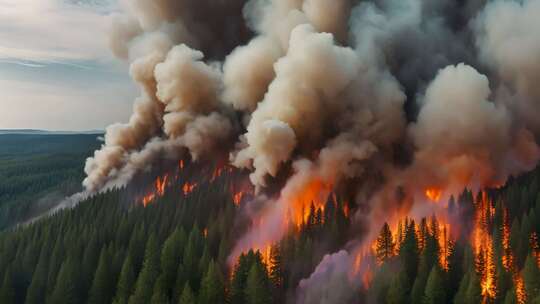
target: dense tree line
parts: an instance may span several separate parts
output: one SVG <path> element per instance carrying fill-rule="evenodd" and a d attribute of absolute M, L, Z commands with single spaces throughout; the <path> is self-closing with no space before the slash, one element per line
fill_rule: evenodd
<path fill-rule="evenodd" d="M 235 304 L 294 303 L 296 288 L 300 280 L 309 276 L 325 254 L 338 251 L 355 232 L 347 215 L 351 208 L 346 199 L 330 197 L 320 209 L 311 203 L 300 226 L 291 226 L 285 237 L 262 252 L 254 250 L 242 253 L 235 262 L 228 259 L 236 240 L 250 225 L 242 208 L 234 203 L 231 187 L 235 184 L 238 172 L 224 174 L 212 181 L 199 179 L 213 175 L 200 168 L 194 167 L 177 176 L 179 181 L 170 182 L 163 196 L 157 196 L 145 207 L 140 201 L 153 176 L 135 180 L 129 187 L 101 193 L 82 202 L 75 208 L 61 211 L 38 222 L 0 233 L 0 303 L 114 303 L 118 304 L 157 303 L 228 303 Z M 537 236 L 540 231 L 540 196 L 538 192 L 539 172 L 535 171 L 516 179 L 511 179 L 503 188 L 486 190 L 490 204 L 485 222 L 493 249 L 489 255 L 476 255 L 469 238 L 478 214 L 480 194 L 466 190 L 448 202 L 448 215 L 463 224 L 459 238 L 448 242 L 448 247 L 441 248 L 441 236 L 445 235 L 436 218 L 404 219 L 395 234 L 387 224 L 383 226 L 373 248 L 375 267 L 366 288 L 358 292 L 356 303 L 481 303 L 483 299 L 482 278 L 488 270 L 483 269 L 486 258 L 494 261 L 493 303 L 516 303 L 518 289 L 515 278 L 517 272 L 522 280 L 527 303 L 538 303 L 540 295 L 540 252 Z M 197 185 L 191 193 L 184 193 L 181 181 L 193 177 Z M 516 271 L 509 271 L 503 264 L 509 247 Z M 503 227 L 507 228 L 508 246 L 503 245 Z"/>
<path fill-rule="evenodd" d="M 294 288 L 301 279 L 309 275 L 325 253 L 336 250 L 343 245 L 349 224 L 342 204 L 329 199 L 324 209 L 311 206 L 304 223 L 280 242 L 271 246 L 270 260 L 264 260 L 261 252 L 250 251 L 241 255 L 236 263 L 229 265 L 228 258 L 235 240 L 247 227 L 239 207 L 233 203 L 229 175 L 210 182 L 199 182 L 193 192 L 185 195 L 178 184 L 170 185 L 164 196 L 157 198 L 145 207 L 141 204 L 139 195 L 128 189 L 113 190 L 91 197 L 73 209 L 65 210 L 33 224 L 0 234 L 0 303 L 129 303 L 279 303 L 294 296 Z"/>
<path fill-rule="evenodd" d="M 511 179 L 503 188 L 487 190 L 490 204 L 485 211 L 490 214 L 482 218 L 489 235 L 487 246 L 493 249 L 475 254 L 471 239 L 472 227 L 480 208 L 481 194 L 475 196 L 470 190 L 464 190 L 457 198 L 451 197 L 448 203 L 449 213 L 455 223 L 464 223 L 459 238 L 450 242 L 447 262 L 441 265 L 440 233 L 433 232 L 438 230 L 436 218 L 422 219 L 417 223 L 411 219 L 400 222 L 397 234 L 393 235 L 388 223 L 382 227 L 374 247 L 378 265 L 372 283 L 366 293 L 369 300 L 374 303 L 417 303 L 421 304 L 442 303 L 468 304 L 479 303 L 540 303 L 540 249 L 538 241 L 540 230 L 540 194 L 538 190 L 540 172 L 537 170 L 518 179 Z M 491 283 L 482 285 L 486 277 L 492 279 Z M 504 240 L 506 232 L 508 240 Z"/>
<path fill-rule="evenodd" d="M 81 181 L 84 177 L 84 161 L 100 144 L 96 135 L 39 135 L 5 134 L 0 136 L 0 229 L 8 227 L 30 218 L 48 208 L 54 203 L 60 200 L 65 196 L 81 190 Z"/>

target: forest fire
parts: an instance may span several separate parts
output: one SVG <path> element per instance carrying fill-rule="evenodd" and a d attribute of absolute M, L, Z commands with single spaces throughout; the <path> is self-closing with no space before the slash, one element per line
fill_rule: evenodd
<path fill-rule="evenodd" d="M 486 192 L 481 192 L 481 198 L 476 203 L 476 212 L 474 220 L 474 226 L 471 239 L 475 258 L 476 271 L 479 274 L 483 300 L 484 303 L 492 301 L 495 297 L 497 293 L 496 286 L 496 271 L 494 258 L 493 243 L 489 230 L 490 225 L 494 214 L 494 208 L 491 201 L 489 200 Z"/>
<path fill-rule="evenodd" d="M 267 269 L 267 272 L 270 273 L 273 264 L 272 263 L 272 245 L 269 244 L 265 246 L 260 252 L 262 256 L 262 260 L 265 265 Z"/>
<path fill-rule="evenodd" d="M 291 198 L 291 203 L 290 205 L 292 210 L 289 210 L 292 222 L 298 227 L 300 227 L 307 222 L 312 206 L 317 210 L 323 208 L 327 198 L 331 190 L 331 185 L 326 184 L 322 181 L 317 179 L 313 179 L 302 189 Z"/>
<path fill-rule="evenodd" d="M 372 242 L 371 248 L 371 252 L 376 258 L 377 264 L 380 265 L 387 260 L 399 254 L 400 249 L 407 238 L 407 233 L 414 233 L 416 239 L 419 252 L 423 252 L 428 246 L 428 242 L 435 241 L 435 248 L 438 252 L 438 261 L 441 268 L 446 271 L 449 269 L 449 258 L 453 249 L 454 239 L 451 235 L 450 224 L 445 221 L 443 217 L 438 218 L 434 214 L 430 219 L 422 218 L 418 225 L 413 219 L 406 217 L 399 220 L 392 230 L 387 223 L 383 226 L 377 239 Z"/>
<path fill-rule="evenodd" d="M 142 198 L 142 202 L 145 207 L 150 203 L 157 197 L 163 196 L 165 192 L 165 188 L 166 188 L 169 177 L 167 173 L 163 177 L 159 176 L 158 176 L 153 184 L 154 188 L 151 192 L 147 194 Z"/>
<path fill-rule="evenodd" d="M 516 295 L 516 299 L 517 303 L 521 304 L 526 303 L 526 294 L 523 279 L 517 268 L 515 264 L 516 258 L 515 260 L 514 254 L 510 245 L 510 226 L 508 216 L 508 210 L 504 208 L 503 212 L 502 235 L 502 263 L 505 270 L 512 275 L 512 279 L 515 287 Z"/>
<path fill-rule="evenodd" d="M 425 189 L 425 195 L 429 200 L 433 202 L 437 202 L 441 199 L 442 193 L 441 189 L 433 187 L 432 187 Z"/>

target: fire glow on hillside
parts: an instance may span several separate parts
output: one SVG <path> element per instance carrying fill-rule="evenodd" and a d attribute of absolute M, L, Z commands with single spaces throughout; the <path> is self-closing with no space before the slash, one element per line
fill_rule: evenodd
<path fill-rule="evenodd" d="M 103 146 L 86 161 L 84 188 L 90 194 L 125 185 L 163 159 L 174 161 L 179 171 L 160 175 L 139 199 L 145 206 L 166 195 L 169 187 L 185 196 L 195 195 L 204 183 L 210 183 L 241 170 L 244 180 L 230 182 L 230 199 L 250 224 L 235 239 L 228 258 L 230 268 L 242 253 L 258 249 L 269 265 L 269 247 L 314 221 L 322 222 L 329 199 L 355 231 L 339 237 L 344 253 L 329 252 L 325 263 L 360 261 L 357 273 L 366 273 L 363 280 L 367 282 L 377 263 L 368 267 L 370 258 L 348 258 L 349 254 L 369 255 L 378 229 L 388 221 L 395 247 L 384 255 L 395 256 L 402 243 L 403 231 L 411 230 L 419 241 L 418 250 L 424 250 L 425 235 L 437 239 L 441 271 L 449 270 L 452 248 L 457 238 L 466 239 L 472 246 L 483 298 L 488 302 L 497 295 L 492 227 L 494 205 L 485 193 L 475 205 L 472 223 L 461 222 L 444 200 L 466 188 L 480 191 L 495 184 L 503 185 L 508 177 L 533 169 L 540 159 L 539 91 L 537 85 L 540 71 L 538 31 L 540 0 L 509 1 L 482 1 L 477 5 L 456 5 L 445 0 L 433 1 L 267 0 L 194 1 L 178 0 L 147 1 L 125 0 L 125 11 L 113 18 L 110 43 L 113 53 L 130 64 L 130 74 L 142 89 L 127 123 L 108 126 Z M 518 302 L 523 303 L 522 282 L 511 249 L 505 244 L 504 268 L 512 272 Z M 402 219 L 429 217 L 425 212 L 436 214 L 425 225 Z M 192 163 L 197 163 L 206 171 L 182 174 Z M 461 229 L 473 225 L 472 232 Z"/>

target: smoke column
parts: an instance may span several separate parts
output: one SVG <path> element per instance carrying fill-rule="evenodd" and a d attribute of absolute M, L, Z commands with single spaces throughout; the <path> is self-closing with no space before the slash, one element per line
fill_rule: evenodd
<path fill-rule="evenodd" d="M 378 221 L 369 221 L 369 233 L 390 215 L 383 211 L 412 208 L 411 200 L 395 198 L 398 189 L 409 198 L 431 185 L 445 190 L 445 196 L 462 188 L 501 184 L 508 176 L 533 168 L 539 159 L 540 114 L 540 34 L 535 29 L 540 28 L 540 0 L 458 2 L 447 0 L 430 1 L 410 0 L 249 0 L 216 1 L 204 0 L 123 0 L 124 13 L 111 17 L 110 45 L 113 53 L 130 64 L 130 73 L 141 89 L 129 122 L 108 126 L 103 147 L 86 161 L 84 186 L 89 194 L 109 188 L 126 185 L 134 175 L 150 167 L 158 158 L 178 159 L 188 155 L 201 162 L 217 153 L 229 155 L 231 164 L 251 171 L 250 179 L 265 202 L 263 210 L 251 216 L 264 224 L 255 225 L 239 240 L 230 257 L 232 262 L 242 251 L 280 240 L 293 220 L 298 196 L 317 185 L 313 199 L 322 199 L 343 184 L 355 190 L 356 205 L 362 206 L 353 218 L 359 221 L 376 217 Z M 309 299 L 324 281 L 343 280 L 331 268 L 350 262 L 347 252 L 325 258 L 313 277 L 301 282 L 302 298 Z M 283 185 L 278 193 L 266 193 L 269 184 Z M 347 299 L 329 299 L 324 303 L 336 303 Z"/>

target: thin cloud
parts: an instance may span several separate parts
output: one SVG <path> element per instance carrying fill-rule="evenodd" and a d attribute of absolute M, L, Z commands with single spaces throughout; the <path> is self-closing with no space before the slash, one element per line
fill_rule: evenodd
<path fill-rule="evenodd" d="M 0 58 L 12 60 L 41 61 L 67 61 L 109 59 L 110 56 L 104 34 L 108 27 L 108 14 L 116 9 L 112 2 L 104 2 L 103 6 L 95 2 L 63 2 L 56 0 L 0 0 Z"/>

